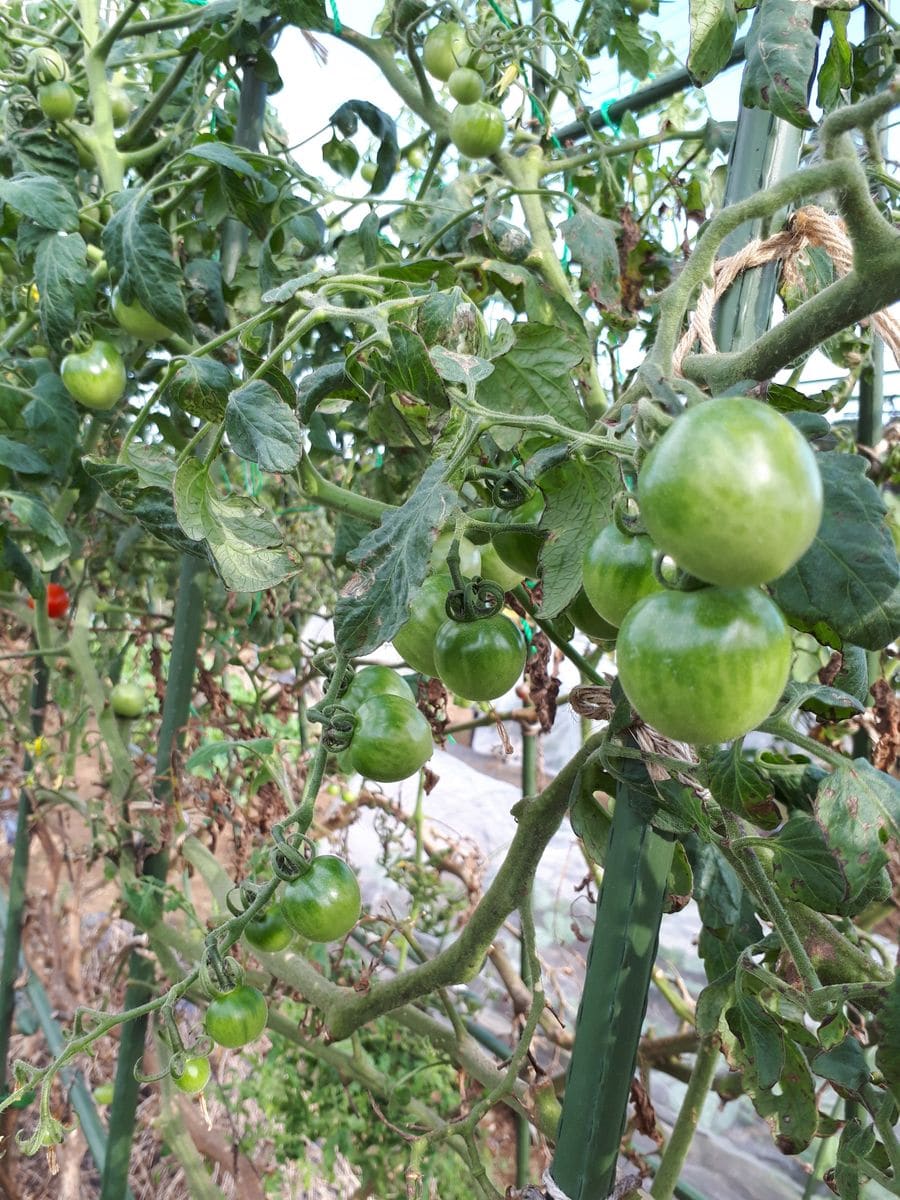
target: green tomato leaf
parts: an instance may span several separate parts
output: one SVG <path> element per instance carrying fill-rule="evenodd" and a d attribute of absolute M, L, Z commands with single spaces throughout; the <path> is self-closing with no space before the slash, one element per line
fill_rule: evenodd
<path fill-rule="evenodd" d="M 410 329 L 399 325 L 391 325 L 389 331 L 391 347 L 389 351 L 375 357 L 371 365 L 383 382 L 387 393 L 411 397 L 444 410 L 448 405 L 444 385 L 429 356 L 423 339 Z"/>
<path fill-rule="evenodd" d="M 773 788 L 754 763 L 743 757 L 740 738 L 728 748 L 714 753 L 707 763 L 708 785 L 716 801 L 723 807 L 751 821 L 763 829 L 774 829 L 781 821 L 780 813 L 773 797 Z"/>
<path fill-rule="evenodd" d="M 174 491 L 175 509 L 180 526 L 192 541 L 205 540 L 215 563 L 227 587 L 235 591 L 258 591 L 275 586 L 295 573 L 296 567 L 285 548 L 278 529 L 265 513 L 247 497 L 234 496 L 223 498 L 216 494 L 207 467 L 195 459 L 187 459 L 176 472 Z"/>
<path fill-rule="evenodd" d="M 120 193 L 118 209 L 103 230 L 102 241 L 113 278 L 123 289 L 127 297 L 134 297 L 148 313 L 173 331 L 191 337 L 191 325 L 186 312 L 181 287 L 181 272 L 173 255 L 170 234 L 164 229 L 151 206 L 149 198 L 140 190 Z"/>
<path fill-rule="evenodd" d="M 871 1076 L 862 1047 L 855 1037 L 847 1035 L 839 1044 L 816 1055 L 812 1060 L 811 1065 L 813 1072 L 841 1088 L 855 1093 L 859 1092 Z"/>
<path fill-rule="evenodd" d="M 235 380 L 231 371 L 222 363 L 210 358 L 190 356 L 184 359 L 162 389 L 160 398 L 168 403 L 173 403 L 184 411 L 205 421 L 220 422 L 224 417 L 229 395 L 233 389 Z"/>
<path fill-rule="evenodd" d="M 900 783 L 874 767 L 864 759 L 857 759 L 837 769 L 820 784 L 814 806 L 815 816 L 828 841 L 847 880 L 849 897 L 857 896 L 873 885 L 888 860 L 886 845 L 900 840 Z"/>
<path fill-rule="evenodd" d="M 728 63 L 732 50 L 737 27 L 737 21 L 734 0 L 689 0 L 690 47 L 687 62 L 688 71 L 695 85 L 701 87 L 714 78 Z"/>
<path fill-rule="evenodd" d="M 540 526 L 549 531 L 539 550 L 539 573 L 544 585 L 539 615 L 543 617 L 556 617 L 574 598 L 582 586 L 582 565 L 586 549 L 596 530 L 608 523 L 611 518 L 613 499 L 619 487 L 618 473 L 610 457 L 588 462 L 571 462 L 547 472 L 541 479 L 541 488 L 546 498 Z"/>
<path fill-rule="evenodd" d="M 257 379 L 231 392 L 225 414 L 225 428 L 233 450 L 242 458 L 255 463 L 264 471 L 287 471 L 296 466 L 299 461 L 301 446 L 301 430 L 296 415 L 269 384 Z"/>
<path fill-rule="evenodd" d="M 43 238 L 37 249 L 35 261 L 35 280 L 40 294 L 39 309 L 42 328 L 49 344 L 54 350 L 61 350 L 65 340 L 76 326 L 79 313 L 91 309 L 94 297 L 94 285 L 88 268 L 85 242 L 79 233 L 60 233 Z"/>
<path fill-rule="evenodd" d="M 826 112 L 830 111 L 840 99 L 841 90 L 850 88 L 853 82 L 852 49 L 847 38 L 849 12 L 833 9 L 828 14 L 832 30 L 827 50 L 818 73 L 817 103 Z"/>
<path fill-rule="evenodd" d="M 830 451 L 817 455 L 825 491 L 825 508 L 822 523 L 811 547 L 793 568 L 771 585 L 775 599 L 797 629 L 812 630 L 821 622 L 832 628 L 842 639 L 871 650 L 880 650 L 900 634 L 900 574 L 895 546 L 885 518 L 887 511 L 876 486 L 865 476 L 866 462 L 859 456 Z"/>
<path fill-rule="evenodd" d="M 820 826 L 809 814 L 797 811 L 792 814 L 777 836 L 768 840 L 767 844 L 774 852 L 773 877 L 777 890 L 788 899 L 798 901 L 819 912 L 836 914 L 848 891 L 848 883 L 837 858 L 830 848 L 826 836 Z"/>
<path fill-rule="evenodd" d="M 384 191 L 396 171 L 400 156 L 395 123 L 391 117 L 368 101 L 354 99 L 345 102 L 331 115 L 330 122 L 344 137 L 350 137 L 356 132 L 360 118 L 380 143 L 376 158 L 377 169 L 370 187 L 370 194 L 377 194 Z"/>
<path fill-rule="evenodd" d="M 521 429 L 528 429 L 528 417 L 554 417 L 578 429 L 586 428 L 587 422 L 572 381 L 573 371 L 584 359 L 585 349 L 559 328 L 529 321 L 511 326 L 513 340 L 508 350 L 493 359 L 494 373 L 478 385 L 478 400 L 487 408 L 522 417 Z M 492 436 L 503 449 L 510 449 L 519 438 L 518 430 L 498 427 L 492 430 Z"/>
<path fill-rule="evenodd" d="M 834 1185 L 836 1194 L 843 1200 L 862 1200 L 862 1186 L 865 1162 L 871 1156 L 876 1144 L 876 1136 L 874 1128 L 870 1125 L 863 1127 L 857 1118 L 853 1118 L 844 1126 L 839 1140 L 834 1171 Z"/>
<path fill-rule="evenodd" d="M 726 1017 L 733 1030 L 743 1043 L 743 1053 L 753 1066 L 759 1089 L 770 1090 L 779 1079 L 785 1063 L 785 1039 L 782 1030 L 772 1014 L 762 1007 L 754 997 L 739 989 L 736 999 L 736 1011 L 740 1021 L 735 1021 L 735 1010 L 730 1010 Z"/>
<path fill-rule="evenodd" d="M 597 306 L 609 310 L 617 311 L 621 304 L 620 260 L 616 237 L 620 230 L 618 223 L 596 215 L 586 208 L 579 207 L 576 213 L 559 226 L 573 259 L 582 267 L 581 283 Z"/>
<path fill-rule="evenodd" d="M 171 492 L 161 487 L 142 487 L 137 471 L 132 467 L 90 458 L 82 458 L 82 465 L 85 471 L 127 515 L 132 516 L 152 534 L 177 549 L 205 559 L 207 556 L 203 545 L 185 535 L 177 520 Z"/>
<path fill-rule="evenodd" d="M 213 163 L 226 170 L 248 178 L 259 178 L 259 174 L 252 165 L 243 158 L 239 148 L 234 148 L 222 142 L 214 141 L 197 143 L 182 155 L 183 159 L 189 162 L 203 161 Z"/>
<path fill-rule="evenodd" d="M 746 63 L 743 79 L 741 100 L 746 107 L 766 109 L 776 116 L 804 130 L 815 125 L 807 106 L 807 85 L 814 69 L 817 40 L 811 29 L 813 5 L 802 0 L 768 0 L 756 10 L 746 41 Z"/>
<path fill-rule="evenodd" d="M 335 136 L 322 147 L 322 157 L 327 166 L 344 178 L 351 178 L 355 173 L 359 160 L 359 154 L 353 143 L 347 140 Z"/>
<path fill-rule="evenodd" d="M 45 230 L 69 232 L 77 231 L 79 225 L 78 208 L 69 189 L 57 179 L 45 175 L 21 174 L 8 179 L 0 179 L 0 201 Z"/>
<path fill-rule="evenodd" d="M 3 493 L 6 497 L 9 510 L 19 523 L 33 535 L 38 545 L 44 570 L 51 570 L 67 557 L 71 549 L 68 536 L 65 530 L 42 502 L 33 496 L 19 493 Z"/>
<path fill-rule="evenodd" d="M 50 467 L 46 460 L 36 451 L 18 441 L 0 434 L 0 465 L 19 473 L 29 475 L 50 474 Z"/>
<path fill-rule="evenodd" d="M 335 641 L 340 653 L 358 655 L 368 653 L 390 639 L 408 617 L 412 595 L 424 579 L 434 541 L 447 522 L 455 503 L 455 492 L 444 480 L 447 462 L 437 458 L 425 471 L 417 487 L 402 506 L 385 514 L 379 526 L 370 532 L 347 557 L 357 568 L 338 599 L 335 616 Z"/>
<path fill-rule="evenodd" d="M 430 359 L 435 369 L 443 380 L 464 385 L 470 390 L 474 390 L 477 384 L 491 375 L 494 370 L 493 364 L 486 359 L 474 355 L 455 352 L 442 346 L 433 346 L 430 352 Z"/>
<path fill-rule="evenodd" d="M 41 449 L 42 455 L 50 465 L 53 476 L 59 480 L 67 479 L 78 443 L 77 435 L 79 416 L 74 402 L 66 391 L 58 375 L 54 373 L 48 373 L 41 376 L 30 390 L 28 402 L 22 410 L 22 417 L 28 430 Z"/>

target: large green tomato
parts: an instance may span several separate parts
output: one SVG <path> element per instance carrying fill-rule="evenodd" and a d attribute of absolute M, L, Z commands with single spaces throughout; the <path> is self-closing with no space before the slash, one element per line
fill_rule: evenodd
<path fill-rule="evenodd" d="M 156 342 L 172 337 L 172 331 L 165 325 L 150 314 L 136 299 L 130 304 L 126 304 L 118 287 L 113 290 L 111 304 L 113 315 L 120 326 L 135 337 L 148 342 Z"/>
<path fill-rule="evenodd" d="M 423 47 L 423 57 L 425 68 L 433 77 L 445 82 L 459 66 L 466 64 L 471 52 L 462 25 L 448 22 L 436 26 L 427 34 Z"/>
<path fill-rule="evenodd" d="M 244 929 L 244 936 L 249 944 L 254 948 L 265 952 L 276 953 L 286 948 L 293 939 L 293 931 L 286 919 L 280 902 L 275 902 L 262 913 L 254 916 Z"/>
<path fill-rule="evenodd" d="M 123 359 L 114 345 L 98 339 L 84 351 L 69 354 L 61 361 L 60 374 L 63 383 L 70 395 L 86 408 L 98 411 L 112 410 L 124 394 L 127 383 L 127 375 Z"/>
<path fill-rule="evenodd" d="M 740 397 L 725 397 L 704 402 L 680 415 L 649 454 L 639 474 L 638 495 L 642 518 L 653 541 L 686 571 L 703 580 L 725 586 L 755 585 L 776 579 L 792 567 L 811 545 L 820 524 L 823 507 L 823 487 L 815 455 L 802 435 L 785 417 L 758 401 Z"/>
<path fill-rule="evenodd" d="M 410 698 L 388 695 L 377 695 L 363 704 L 357 712 L 357 724 L 350 747 L 350 759 L 353 769 L 365 778 L 380 782 L 394 782 L 406 779 L 420 769 L 431 756 L 434 748 L 429 723 Z"/>
<path fill-rule="evenodd" d="M 564 611 L 575 627 L 594 641 L 604 645 L 610 646 L 614 644 L 619 629 L 608 622 L 593 608 L 583 587 Z"/>
<path fill-rule="evenodd" d="M 492 543 L 503 562 L 531 579 L 537 576 L 538 557 L 545 535 L 536 528 L 544 508 L 544 495 L 537 489 L 530 498 L 517 508 L 510 510 L 492 509 L 492 519 L 502 523 L 534 525 L 534 531 L 497 531 L 492 536 Z"/>
<path fill-rule="evenodd" d="M 630 702 L 645 721 L 667 737 L 694 744 L 713 744 L 736 738 L 753 729 L 772 712 L 787 682 L 791 660 L 791 639 L 782 613 L 768 597 L 754 588 L 727 589 L 707 588 L 690 592 L 666 590 L 641 600 L 626 616 L 617 639 L 617 663 L 621 684 Z"/>
<path fill-rule="evenodd" d="M 328 942 L 342 939 L 353 929 L 359 919 L 361 908 L 361 895 L 356 875 L 342 859 L 332 855 L 317 855 L 307 871 L 285 886 L 281 901 L 285 917 L 294 930 L 310 942 Z"/>
<path fill-rule="evenodd" d="M 126 125 L 133 110 L 133 105 L 127 91 L 123 87 L 113 86 L 110 89 L 110 98 L 114 127 L 118 129 Z"/>
<path fill-rule="evenodd" d="M 472 104 L 461 104 L 453 111 L 450 121 L 450 138 L 460 152 L 470 158 L 480 158 L 489 157 L 499 150 L 506 136 L 506 122 L 501 109 L 484 101 L 480 100 Z"/>
<path fill-rule="evenodd" d="M 204 1023 L 207 1034 L 219 1045 L 232 1049 L 242 1047 L 259 1037 L 266 1025 L 268 1010 L 265 998 L 258 989 L 245 985 L 240 985 L 211 1001 L 207 1009 Z"/>
<path fill-rule="evenodd" d="M 74 115 L 77 108 L 78 98 L 73 88 L 68 83 L 60 80 L 49 83 L 43 84 L 38 88 L 38 100 L 42 111 L 48 119 L 56 121 L 68 120 Z"/>
<path fill-rule="evenodd" d="M 518 626 L 505 615 L 497 615 L 469 622 L 446 620 L 438 631 L 435 647 L 435 659 L 438 675 L 451 691 L 470 700 L 490 700 L 501 696 L 513 686 L 522 674 L 526 658 L 525 640 Z"/>
<path fill-rule="evenodd" d="M 584 590 L 591 605 L 602 618 L 616 627 L 620 626 L 630 608 L 643 597 L 662 590 L 663 586 L 655 577 L 653 569 L 653 544 L 650 538 L 644 535 L 633 536 L 622 533 L 614 523 L 601 530 L 586 552 L 583 564 L 583 580 Z"/>
<path fill-rule="evenodd" d="M 393 695 L 409 701 L 413 700 L 411 690 L 400 675 L 392 669 L 381 665 L 372 665 L 363 668 L 354 677 L 350 686 L 341 698 L 339 703 L 356 713 L 364 703 L 378 695 Z"/>
<path fill-rule="evenodd" d="M 439 573 L 427 577 L 411 601 L 409 618 L 394 635 L 393 644 L 396 651 L 412 669 L 424 675 L 433 676 L 437 673 L 434 658 L 434 645 L 437 631 L 447 618 L 446 600 L 453 583 L 449 574 Z"/>

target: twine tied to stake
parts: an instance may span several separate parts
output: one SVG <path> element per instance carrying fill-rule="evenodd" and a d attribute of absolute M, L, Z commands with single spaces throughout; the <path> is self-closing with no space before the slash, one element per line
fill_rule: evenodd
<path fill-rule="evenodd" d="M 713 354 L 718 352 L 712 330 L 713 311 L 719 300 L 742 272 L 778 259 L 782 262 L 782 278 L 791 286 L 802 286 L 802 278 L 797 259 L 806 246 L 816 246 L 826 251 L 833 263 L 837 274 L 845 277 L 853 266 L 853 248 L 843 221 L 814 204 L 800 209 L 790 218 L 786 229 L 764 240 L 754 239 L 734 255 L 714 262 L 714 286 L 703 285 L 687 329 L 677 345 L 673 358 L 674 374 L 681 376 L 683 362 L 698 340 L 704 353 Z M 885 309 L 860 323 L 872 323 L 900 366 L 900 322 Z"/>

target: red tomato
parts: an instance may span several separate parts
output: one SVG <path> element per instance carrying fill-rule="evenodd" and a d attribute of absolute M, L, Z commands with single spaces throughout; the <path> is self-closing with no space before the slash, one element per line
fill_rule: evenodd
<path fill-rule="evenodd" d="M 47 585 L 46 592 L 46 604 L 48 616 L 52 619 L 62 619 L 68 611 L 70 601 L 68 591 L 58 583 L 52 582 Z M 29 596 L 26 605 L 31 609 L 35 608 L 34 599 Z"/>

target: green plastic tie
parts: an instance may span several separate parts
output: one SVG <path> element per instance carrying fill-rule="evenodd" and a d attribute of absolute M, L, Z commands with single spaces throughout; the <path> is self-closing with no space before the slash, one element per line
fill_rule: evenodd
<path fill-rule="evenodd" d="M 620 134 L 621 129 L 620 124 L 612 119 L 609 114 L 609 110 L 613 101 L 607 99 L 599 106 L 599 111 L 605 125 L 617 136 Z"/>
<path fill-rule="evenodd" d="M 342 32 L 342 25 L 337 6 L 336 0 L 330 0 L 330 7 L 333 19 L 333 31 L 336 36 L 341 36 Z"/>

